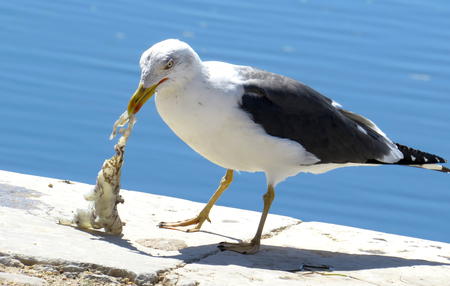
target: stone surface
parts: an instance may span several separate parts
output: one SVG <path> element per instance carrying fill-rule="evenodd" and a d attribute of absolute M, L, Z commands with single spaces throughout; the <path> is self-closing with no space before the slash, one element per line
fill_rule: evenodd
<path fill-rule="evenodd" d="M 73 279 L 78 277 L 79 276 L 79 272 L 65 272 L 62 274 L 68 278 Z"/>
<path fill-rule="evenodd" d="M 20 274 L 6 273 L 0 272 L 0 282 L 5 283 L 13 283 L 16 285 L 36 286 L 40 286 L 47 285 L 47 283 L 42 279 L 25 275 Z"/>
<path fill-rule="evenodd" d="M 0 258 L 0 264 L 7 266 L 18 267 L 22 267 L 23 265 L 20 261 L 9 256 L 3 256 L 1 257 Z"/>
<path fill-rule="evenodd" d="M 79 273 L 85 271 L 86 269 L 82 267 L 76 265 L 70 264 L 69 265 L 65 265 L 60 268 L 62 272 L 74 272 Z"/>
<path fill-rule="evenodd" d="M 85 277 L 84 278 L 91 280 L 98 281 L 106 283 L 111 283 L 115 284 L 118 282 L 113 278 L 111 277 L 106 275 L 96 274 L 87 274 L 83 276 Z"/>
<path fill-rule="evenodd" d="M 269 215 L 261 251 L 254 255 L 242 255 L 230 252 L 220 252 L 216 247 L 218 242 L 249 239 L 253 236 L 260 217 L 260 213 L 215 206 L 210 214 L 213 224 L 205 223 L 200 233 L 186 233 L 172 230 L 160 229 L 156 226 L 160 221 L 176 221 L 195 216 L 204 204 L 162 196 L 122 190 L 125 204 L 119 206 L 120 215 L 126 223 L 123 236 L 113 236 L 97 231 L 85 231 L 57 224 L 58 218 L 70 219 L 77 208 L 87 207 L 82 195 L 93 186 L 73 182 L 0 171 L 0 262 L 17 264 L 17 266 L 42 264 L 66 274 L 83 278 L 87 269 L 95 270 L 91 280 L 111 283 L 126 278 L 138 285 L 351 285 L 381 285 L 450 286 L 450 245 L 448 244 L 317 222 L 304 222 L 283 216 Z"/>
<path fill-rule="evenodd" d="M 60 271 L 56 269 L 56 267 L 51 265 L 39 264 L 38 264 L 34 266 L 34 269 L 39 272 L 49 274 L 55 275 L 60 273 Z"/>

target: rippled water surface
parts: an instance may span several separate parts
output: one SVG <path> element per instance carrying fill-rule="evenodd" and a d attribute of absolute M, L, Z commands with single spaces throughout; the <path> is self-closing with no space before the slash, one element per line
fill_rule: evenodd
<path fill-rule="evenodd" d="M 107 141 L 112 124 L 125 107 L 139 80 L 138 60 L 142 52 L 154 43 L 167 38 L 179 38 L 190 43 L 204 60 L 217 60 L 254 66 L 298 79 L 353 110 L 371 118 L 395 141 L 450 158 L 450 2 L 444 0 L 348 1 L 205 1 L 102 1 L 98 0 L 46 1 L 0 1 L 0 113 L 2 121 L 0 147 L 0 169 L 93 183 L 103 160 L 112 155 L 114 142 Z M 320 176 L 301 174 L 280 184 L 271 212 L 309 220 L 315 220 L 342 224 L 442 241 L 450 242 L 450 176 L 435 172 L 394 166 L 388 167 L 340 169 Z M 127 150 L 126 164 L 123 171 L 123 188 L 173 196 L 205 202 L 212 193 L 224 171 L 193 152 L 167 128 L 157 114 L 152 101 L 143 108 Z M 218 204 L 255 210 L 261 210 L 265 180 L 262 174 L 240 173 Z"/>

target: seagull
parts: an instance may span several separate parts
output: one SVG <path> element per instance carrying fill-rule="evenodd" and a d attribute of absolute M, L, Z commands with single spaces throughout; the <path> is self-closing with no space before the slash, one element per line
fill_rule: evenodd
<path fill-rule="evenodd" d="M 242 66 L 216 61 L 202 61 L 197 53 L 185 42 L 175 39 L 168 39 L 155 44 L 143 53 L 140 60 L 141 76 L 138 88 L 128 103 L 128 114 L 136 114 L 145 103 L 154 93 L 158 113 L 173 132 L 195 151 L 210 161 L 226 169 L 226 173 L 212 197 L 196 217 L 178 222 L 161 222 L 159 227 L 193 232 L 199 231 L 206 219 L 210 222 L 209 213 L 215 203 L 232 182 L 234 171 L 263 172 L 266 176 L 267 190 L 263 197 L 263 210 L 255 236 L 248 242 L 233 243 L 221 242 L 218 247 L 222 250 L 228 250 L 246 254 L 256 253 L 259 249 L 264 225 L 275 194 L 276 185 L 287 178 L 302 172 L 318 174 L 338 168 L 352 166 L 404 165 L 448 173 L 450 169 L 439 164 L 447 162 L 443 158 L 393 142 L 370 120 L 356 113 L 344 109 L 341 105 L 304 84 L 292 78 L 247 66 Z"/>

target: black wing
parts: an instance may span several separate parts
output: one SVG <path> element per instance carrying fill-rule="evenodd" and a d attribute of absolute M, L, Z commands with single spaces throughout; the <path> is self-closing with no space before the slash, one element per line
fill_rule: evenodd
<path fill-rule="evenodd" d="M 254 122 L 262 126 L 267 133 L 273 136 L 290 139 L 299 143 L 309 152 L 313 154 L 322 161 L 318 163 L 345 163 L 349 162 L 364 163 L 375 160 L 380 161 L 390 155 L 395 145 L 376 131 L 372 122 L 359 115 L 335 107 L 330 99 L 309 87 L 293 79 L 269 72 L 246 67 L 242 67 L 240 74 L 244 82 L 244 92 L 241 103 L 241 108 L 250 114 Z"/>

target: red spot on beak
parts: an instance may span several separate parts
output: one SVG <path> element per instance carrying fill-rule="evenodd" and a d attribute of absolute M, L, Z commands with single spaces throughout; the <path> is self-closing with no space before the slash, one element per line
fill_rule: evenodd
<path fill-rule="evenodd" d="M 169 79 L 169 78 L 166 77 L 166 78 L 161 79 L 158 83 L 158 85 L 159 85 Z"/>

